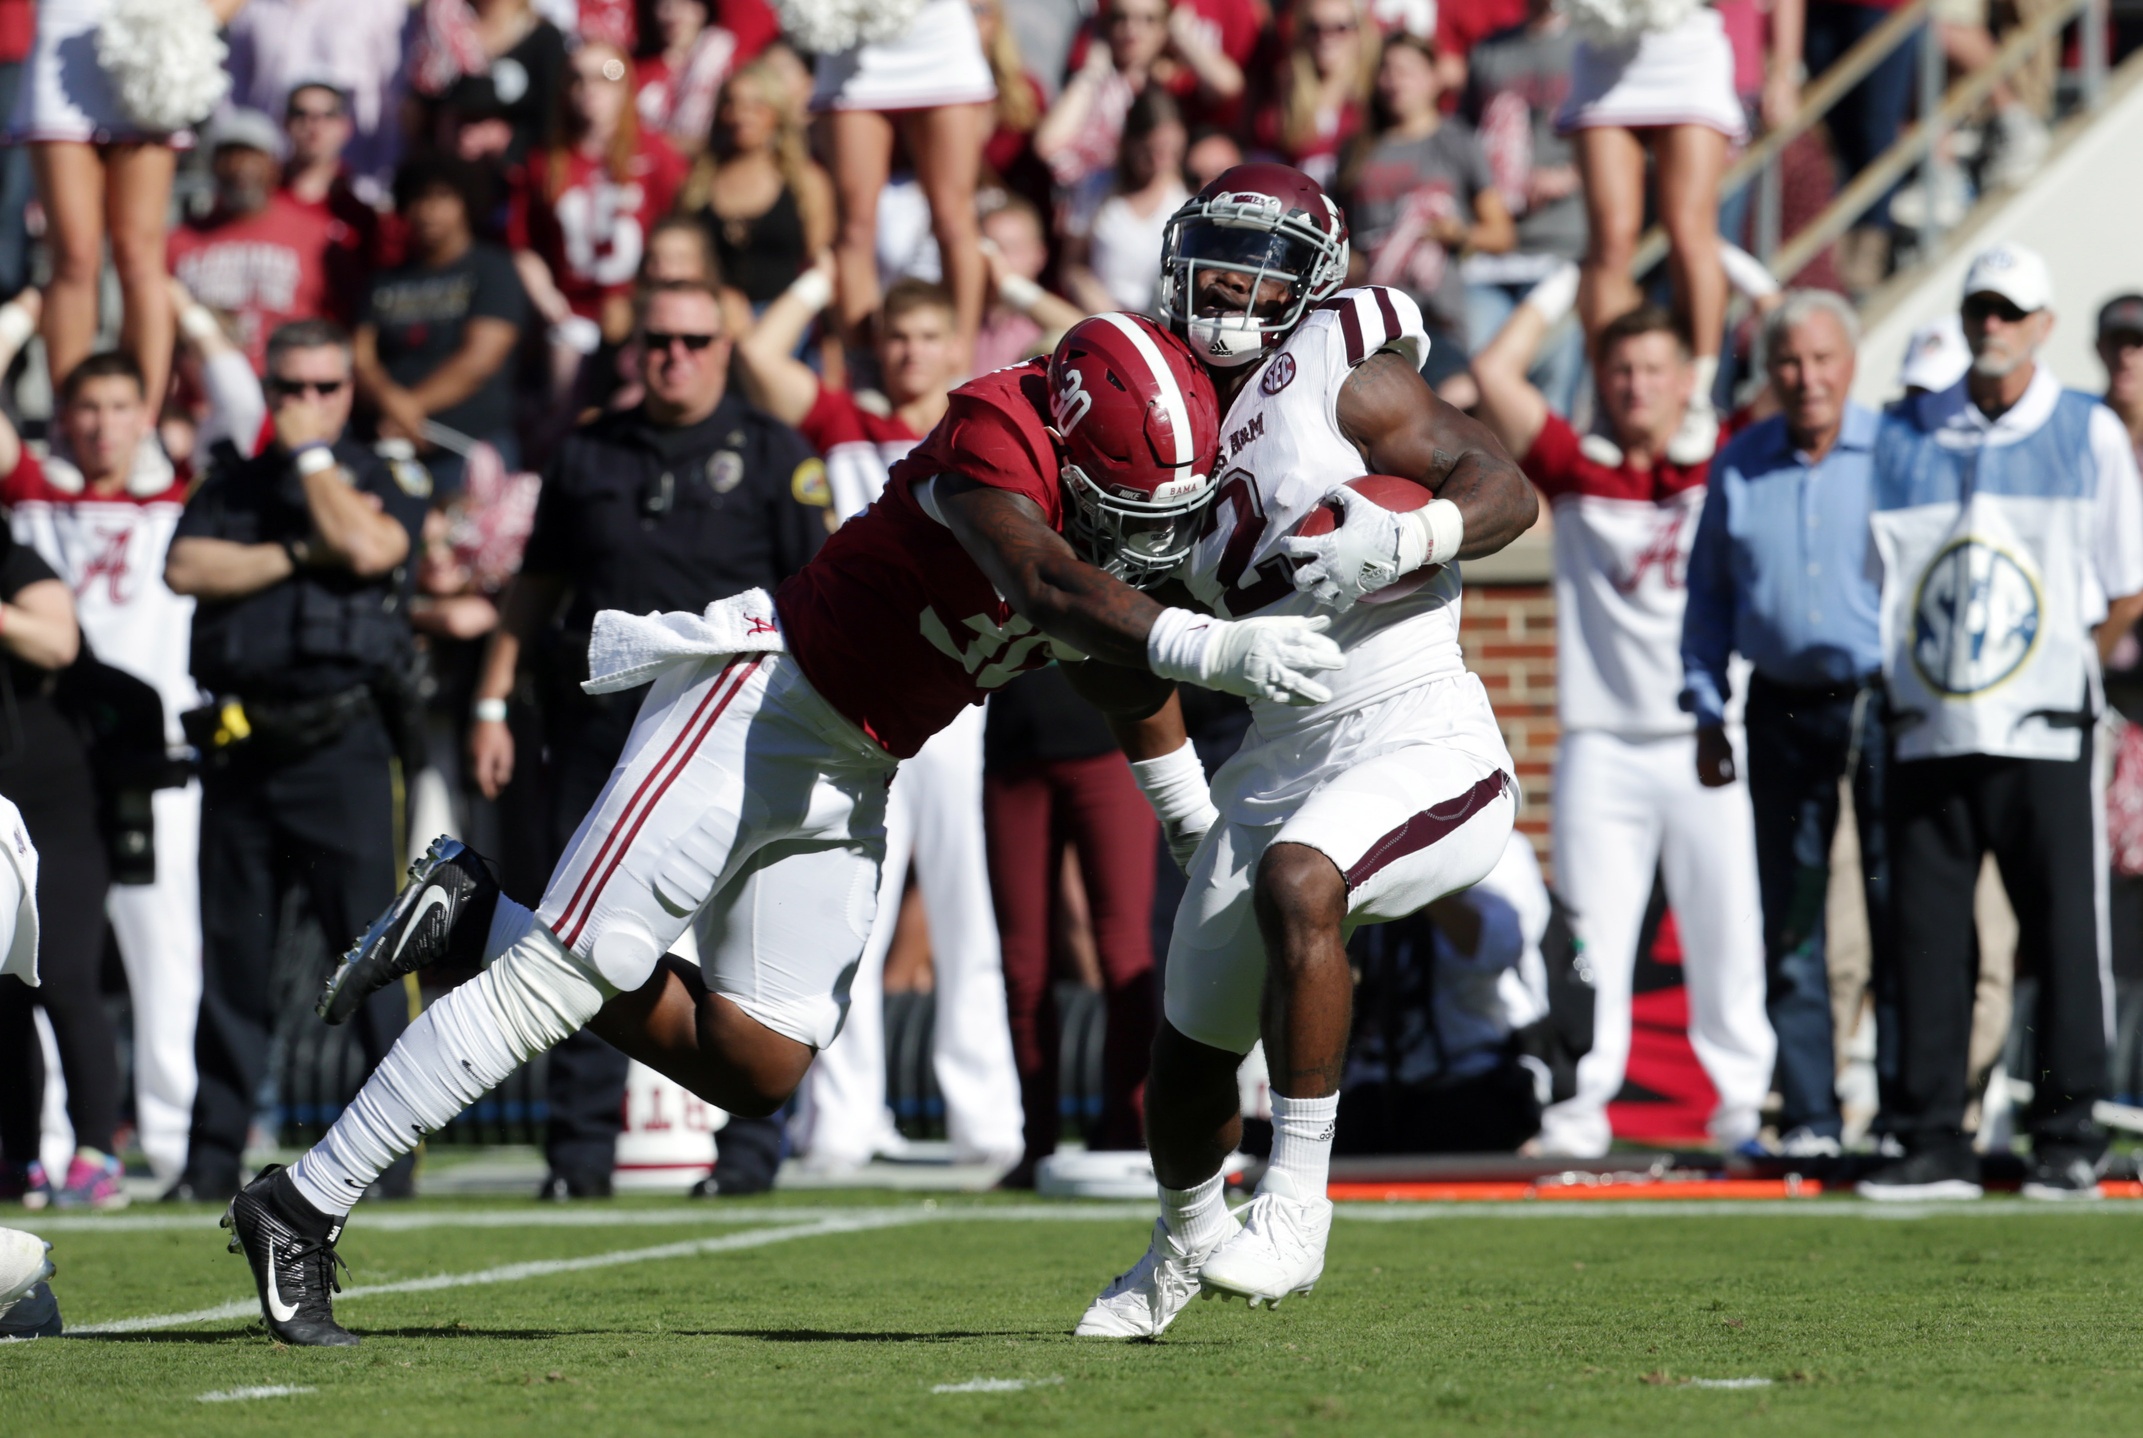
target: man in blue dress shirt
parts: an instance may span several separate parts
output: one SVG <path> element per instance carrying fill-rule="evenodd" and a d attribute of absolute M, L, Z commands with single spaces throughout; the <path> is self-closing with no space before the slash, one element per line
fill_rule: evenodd
<path fill-rule="evenodd" d="M 1697 715 L 1699 779 L 1710 787 L 1735 782 L 1734 758 L 1725 727 L 1730 656 L 1739 653 L 1752 667 L 1746 714 L 1747 753 L 1768 966 L 1767 1007 L 1778 1041 L 1781 1149 L 1791 1157 L 1835 1156 L 1840 1137 L 1824 925 L 1830 849 L 1839 809 L 1839 779 L 1851 774 L 1873 950 L 1881 1070 L 1889 1067 L 1887 876 L 1883 822 L 1886 745 L 1880 692 L 1879 584 L 1870 566 L 1871 452 L 1878 416 L 1850 402 L 1858 334 L 1857 318 L 1843 299 L 1827 291 L 1792 291 L 1764 325 L 1768 380 L 1781 412 L 1740 432 L 1717 456 L 1689 563 L 1683 639 L 1684 705 Z"/>

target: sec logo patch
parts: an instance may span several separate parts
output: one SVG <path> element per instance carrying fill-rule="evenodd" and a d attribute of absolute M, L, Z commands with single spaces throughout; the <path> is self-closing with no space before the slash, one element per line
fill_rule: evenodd
<path fill-rule="evenodd" d="M 1295 379 L 1297 366 L 1292 356 L 1285 353 L 1278 354 L 1268 367 L 1260 383 L 1261 392 L 1268 397 L 1277 394 Z"/>

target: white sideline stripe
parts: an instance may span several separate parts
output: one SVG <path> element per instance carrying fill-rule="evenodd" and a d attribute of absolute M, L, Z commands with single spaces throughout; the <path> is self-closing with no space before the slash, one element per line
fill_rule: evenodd
<path fill-rule="evenodd" d="M 1741 1377 L 1720 1379 L 1702 1378 L 1689 1378 L 1682 1386 L 1704 1389 L 1725 1390 L 1743 1390 L 1773 1386 L 1774 1380 L 1768 1377 Z"/>
<path fill-rule="evenodd" d="M 556 1209 L 363 1213 L 359 1231 L 406 1232 L 440 1229 L 612 1228 L 815 1223 L 866 1216 L 881 1221 L 1152 1221 L 1153 1205 L 1145 1202 L 1082 1202 L 987 1205 L 939 1204 L 738 1209 L 713 1204 L 644 1210 Z M 1770 1200 L 1533 1200 L 1486 1202 L 1442 1201 L 1347 1202 L 1335 1206 L 1336 1218 L 1374 1222 L 1511 1218 L 1532 1219 L 1700 1216 L 1849 1218 L 1886 1221 L 1955 1216 L 2086 1215 L 2143 1217 L 2143 1201 L 2051 1203 L 2012 1198 L 1886 1203 L 1810 1199 Z M 66 1215 L 36 1221 L 30 1230 L 41 1234 L 203 1231 L 216 1227 L 218 1214 Z"/>
<path fill-rule="evenodd" d="M 301 1385 L 269 1385 L 210 1391 L 198 1395 L 196 1401 L 205 1403 L 238 1401 L 310 1394 L 318 1391 L 316 1387 Z"/>
<path fill-rule="evenodd" d="M 567 1259 L 524 1262 L 459 1274 L 448 1274 L 345 1289 L 337 1296 L 344 1301 L 380 1295 L 430 1291 L 510 1282 L 649 1261 L 689 1257 L 761 1247 L 793 1239 L 886 1228 L 921 1221 L 929 1215 L 913 1209 L 896 1211 L 870 1210 L 812 1224 L 771 1228 L 724 1236 Z M 143 1316 L 69 1328 L 68 1337 L 146 1331 L 253 1315 L 259 1312 L 258 1300 L 246 1300 L 182 1313 Z"/>
<path fill-rule="evenodd" d="M 899 1215 L 914 1219 L 1106 1220 L 1130 1217 L 1152 1218 L 1154 1205 L 1145 1202 L 1070 1206 L 1037 1203 L 965 1207 L 922 1204 L 831 1207 L 729 1208 L 713 1202 L 677 1208 L 608 1210 L 592 1208 L 424 1212 L 360 1211 L 359 1231 L 402 1232 L 442 1229 L 606 1228 L 807 1223 L 869 1215 Z M 39 1233 L 100 1233 L 202 1231 L 218 1227 L 220 1214 L 158 1214 L 68 1215 L 41 1221 L 35 1227 Z"/>
<path fill-rule="evenodd" d="M 999 1393 L 1021 1392 L 1033 1387 L 1060 1385 L 1066 1381 L 1060 1374 L 1038 1379 L 1002 1379 L 978 1377 L 962 1383 L 935 1384 L 930 1391 L 934 1394 Z"/>

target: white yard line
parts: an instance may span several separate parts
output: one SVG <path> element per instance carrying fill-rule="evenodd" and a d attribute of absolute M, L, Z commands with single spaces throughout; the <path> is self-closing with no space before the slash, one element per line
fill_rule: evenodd
<path fill-rule="evenodd" d="M 877 1229 L 924 1221 L 927 1215 L 917 1210 L 856 1210 L 845 1216 L 807 1224 L 763 1229 L 725 1236 L 565 1259 L 522 1262 L 477 1271 L 350 1287 L 337 1295 L 340 1302 L 375 1296 L 515 1282 L 561 1274 L 664 1259 L 683 1258 L 761 1247 L 794 1239 Z M 260 1310 L 256 1299 L 186 1312 L 142 1316 L 68 1328 L 67 1337 L 146 1331 L 251 1316 Z"/>

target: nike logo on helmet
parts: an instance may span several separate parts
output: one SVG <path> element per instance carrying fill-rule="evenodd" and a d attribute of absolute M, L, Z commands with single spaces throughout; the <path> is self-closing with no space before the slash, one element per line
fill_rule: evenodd
<path fill-rule="evenodd" d="M 287 1322 L 297 1315 L 297 1306 L 283 1302 L 278 1289 L 273 1237 L 267 1239 L 265 1303 L 271 1317 L 278 1322 Z"/>
<path fill-rule="evenodd" d="M 427 913 L 434 909 L 446 909 L 450 903 L 445 891 L 441 886 L 433 885 L 425 893 L 405 926 L 393 956 L 393 961 L 398 962 L 402 951 L 421 925 Z"/>

